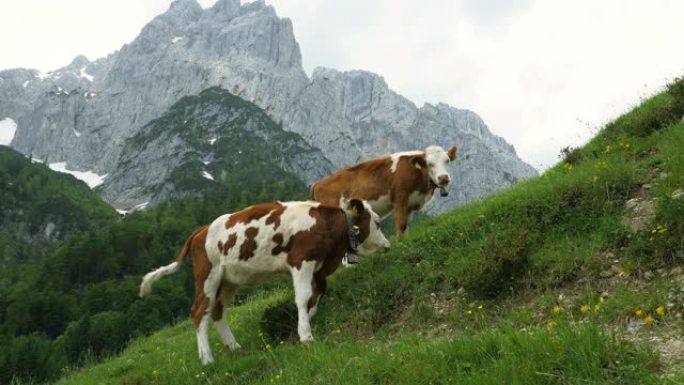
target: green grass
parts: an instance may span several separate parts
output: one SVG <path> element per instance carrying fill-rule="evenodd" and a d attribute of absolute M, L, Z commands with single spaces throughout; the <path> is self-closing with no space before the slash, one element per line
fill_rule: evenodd
<path fill-rule="evenodd" d="M 504 383 L 512 384 L 607 383 L 639 384 L 658 383 L 653 374 L 658 364 L 657 357 L 646 349 L 605 335 L 596 326 L 589 324 L 574 326 L 567 324 L 551 331 L 543 327 L 522 331 L 506 326 L 473 334 L 430 337 L 413 332 L 394 337 L 360 338 L 344 329 L 339 329 L 310 346 L 303 347 L 291 342 L 269 341 L 256 327 L 260 312 L 274 301 L 270 297 L 233 310 L 235 336 L 244 344 L 241 352 L 222 352 L 217 355 L 217 364 L 202 367 L 196 359 L 192 325 L 186 322 L 158 333 L 144 341 L 134 343 L 124 355 L 99 366 L 81 371 L 59 383 L 81 384 L 172 384 L 243 383 L 266 384 L 272 383 L 295 384 L 309 383 L 318 384 L 433 384 L 462 383 L 481 384 Z M 280 292 L 273 297 L 284 297 Z"/>
<path fill-rule="evenodd" d="M 682 281 L 659 274 L 651 282 L 640 278 L 648 271 L 668 271 L 684 263 L 684 199 L 671 199 L 672 192 L 684 186 L 684 125 L 679 121 L 684 113 L 684 85 L 679 80 L 663 92 L 606 126 L 588 145 L 572 151 L 572 162 L 563 161 L 537 178 L 520 183 L 511 189 L 411 227 L 405 242 L 394 243 L 392 252 L 367 258 L 353 269 L 345 269 L 332 276 L 318 315 L 313 320 L 315 343 L 310 346 L 298 346 L 295 336 L 296 325 L 291 290 L 286 279 L 229 310 L 231 324 L 243 351 L 218 353 L 215 364 L 203 368 L 197 359 L 194 330 L 188 321 L 134 342 L 120 357 L 68 374 L 60 384 L 110 383 L 115 384 L 258 383 L 383 384 L 615 384 L 684 383 L 683 368 L 667 366 L 647 341 L 649 335 L 684 335 L 684 323 L 675 314 L 684 311 L 684 301 L 670 298 L 671 293 L 682 289 Z M 655 202 L 655 217 L 647 228 L 632 234 L 622 223 L 626 199 L 645 194 Z M 607 278 L 600 275 L 617 260 L 625 275 Z M 641 330 L 632 336 L 626 325 L 641 325 Z M 674 305 L 659 315 L 656 309 L 670 302 Z M 646 325 L 643 320 L 649 314 L 654 321 Z"/>

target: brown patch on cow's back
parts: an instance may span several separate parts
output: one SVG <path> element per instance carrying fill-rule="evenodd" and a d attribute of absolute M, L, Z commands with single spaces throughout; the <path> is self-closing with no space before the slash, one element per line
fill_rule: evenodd
<path fill-rule="evenodd" d="M 279 203 L 265 203 L 262 204 L 251 206 L 235 213 L 231 214 L 225 224 L 225 228 L 229 229 L 239 223 L 246 224 L 258 220 L 272 212 L 280 212 L 284 211 L 284 206 Z M 278 224 L 280 215 L 278 213 Z M 267 221 L 271 220 L 270 216 Z"/>
<path fill-rule="evenodd" d="M 265 224 L 267 225 L 274 224 L 273 230 L 275 230 L 280 226 L 280 222 L 281 216 L 284 212 L 286 208 L 287 207 L 281 204 L 278 204 L 279 207 L 272 211 L 269 216 L 266 220 Z"/>
<path fill-rule="evenodd" d="M 364 199 L 365 200 L 377 200 L 380 196 L 389 194 L 392 181 L 393 175 L 390 169 L 392 162 L 391 157 L 384 157 L 367 161 L 348 168 L 338 170 L 327 177 L 322 179 L 315 184 L 315 190 L 312 189 L 313 197 L 318 201 L 326 205 L 333 206 L 338 206 L 340 197 Z"/>
<path fill-rule="evenodd" d="M 257 244 L 255 239 L 259 231 L 259 229 L 255 227 L 250 227 L 245 230 L 245 239 L 240 248 L 240 252 L 239 259 L 242 260 L 247 260 L 253 256 L 254 252 L 257 248 Z"/>
<path fill-rule="evenodd" d="M 271 254 L 275 256 L 285 252 L 289 252 L 292 241 L 292 238 L 289 239 L 287 244 L 283 244 L 284 242 L 284 237 L 282 233 L 277 233 L 272 237 L 272 241 L 277 244 L 276 245 L 272 250 Z"/>
<path fill-rule="evenodd" d="M 236 243 L 237 239 L 237 235 L 235 233 L 231 234 L 230 234 L 225 244 L 221 241 L 219 239 L 218 244 L 218 248 L 222 255 L 227 255 L 229 251 Z"/>

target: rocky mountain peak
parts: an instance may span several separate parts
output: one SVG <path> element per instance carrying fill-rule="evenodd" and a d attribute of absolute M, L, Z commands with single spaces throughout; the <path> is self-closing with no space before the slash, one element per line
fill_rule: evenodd
<path fill-rule="evenodd" d="M 220 0 L 210 8 L 203 10 L 196 0 L 175 0 L 167 11 L 149 22 L 134 41 L 106 57 L 91 62 L 85 57 L 78 57 L 68 66 L 46 75 L 17 70 L 0 72 L 0 119 L 8 117 L 18 123 L 12 146 L 23 153 L 54 162 L 66 162 L 69 169 L 113 175 L 122 167 L 122 152 L 128 139 L 135 136 L 182 98 L 216 86 L 258 106 L 285 130 L 300 135 L 310 146 L 320 149 L 335 167 L 345 167 L 366 159 L 404 150 L 423 149 L 431 143 L 447 147 L 454 143 L 460 145 L 460 167 L 453 188 L 459 192 L 442 201 L 444 208 L 472 200 L 511 184 L 514 180 L 534 175 L 534 170 L 519 159 L 511 145 L 491 133 L 478 114 L 441 103 L 420 107 L 392 90 L 382 76 L 363 70 L 342 71 L 321 67 L 315 69 L 310 80 L 303 71 L 301 54 L 290 19 L 278 17 L 274 8 L 261 1 L 241 5 L 239 0 Z M 131 204 L 144 195 L 115 189 L 105 182 L 103 195 L 111 202 L 117 201 L 120 193 Z M 149 160 L 160 148 L 154 144 L 145 150 Z M 146 161 L 132 152 L 127 154 L 127 162 Z"/>
<path fill-rule="evenodd" d="M 370 81 L 387 87 L 387 84 L 382 76 L 378 74 L 369 71 L 356 69 L 347 71 L 341 71 L 336 69 L 320 66 L 314 69 L 311 77 L 312 81 L 328 80 L 343 81 L 359 80 L 364 81 Z"/>
<path fill-rule="evenodd" d="M 199 3 L 195 0 L 175 0 L 170 4 L 169 11 L 187 13 L 193 13 L 197 11 L 202 11 L 202 8 Z"/>
<path fill-rule="evenodd" d="M 82 55 L 79 55 L 73 59 L 72 62 L 64 69 L 73 70 L 78 70 L 91 64 L 91 63 L 86 56 Z"/>
<path fill-rule="evenodd" d="M 198 19 L 203 14 L 203 10 L 197 0 L 174 0 L 170 5 L 168 10 L 157 18 L 169 20 L 169 19 L 190 21 Z"/>
<path fill-rule="evenodd" d="M 237 17 L 240 13 L 241 7 L 240 0 L 219 0 L 208 10 L 213 15 L 225 19 L 231 19 Z"/>

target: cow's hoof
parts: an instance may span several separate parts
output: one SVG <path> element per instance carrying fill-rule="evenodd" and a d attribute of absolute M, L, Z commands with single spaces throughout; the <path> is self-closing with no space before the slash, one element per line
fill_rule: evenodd
<path fill-rule="evenodd" d="M 312 345 L 314 341 L 312 336 L 309 338 L 301 339 L 300 342 L 300 344 L 304 346 L 308 346 Z"/>
<path fill-rule="evenodd" d="M 228 344 L 227 347 L 228 347 L 230 351 L 235 351 L 241 349 L 241 345 L 239 343 L 235 342 L 236 343 Z"/>
<path fill-rule="evenodd" d="M 213 357 L 209 356 L 210 357 L 205 356 L 201 356 L 203 357 L 200 357 L 201 364 L 205 366 L 213 363 L 214 361 Z"/>

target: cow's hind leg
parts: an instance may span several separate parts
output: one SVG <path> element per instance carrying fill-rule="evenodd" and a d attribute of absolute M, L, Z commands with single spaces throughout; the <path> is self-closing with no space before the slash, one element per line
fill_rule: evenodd
<path fill-rule="evenodd" d="M 212 311 L 212 319 L 214 320 L 214 324 L 223 344 L 232 351 L 242 348 L 236 340 L 228 324 L 225 316 L 224 307 L 229 304 L 238 287 L 225 283 L 221 286 L 220 292 L 218 293 L 217 300 Z"/>
<path fill-rule="evenodd" d="M 325 293 L 327 286 L 326 278 L 323 270 L 320 270 L 314 274 L 312 282 L 313 286 L 313 292 L 311 297 L 308 302 L 308 308 L 309 318 L 313 317 L 316 313 L 321 298 Z"/>
<path fill-rule="evenodd" d="M 210 309 L 214 308 L 216 301 L 216 295 L 222 279 L 222 270 L 219 266 L 211 269 L 205 281 L 200 285 L 195 286 L 197 291 L 195 302 L 192 308 L 192 317 L 196 327 L 197 333 L 198 352 L 200 360 L 204 365 L 210 364 L 214 361 L 208 337 L 208 329 L 210 318 Z"/>
<path fill-rule="evenodd" d="M 209 319 L 207 312 L 209 300 L 202 292 L 201 294 L 196 296 L 195 300 L 192 307 L 192 318 L 196 328 L 196 336 L 200 361 L 205 365 L 213 362 L 213 358 L 208 338 L 208 330 L 207 330 Z"/>
<path fill-rule="evenodd" d="M 302 261 L 300 268 L 292 267 L 291 270 L 295 295 L 295 300 L 298 311 L 298 332 L 301 342 L 307 342 L 314 341 L 311 330 L 308 304 L 313 295 L 312 282 L 316 263 L 312 261 Z"/>

